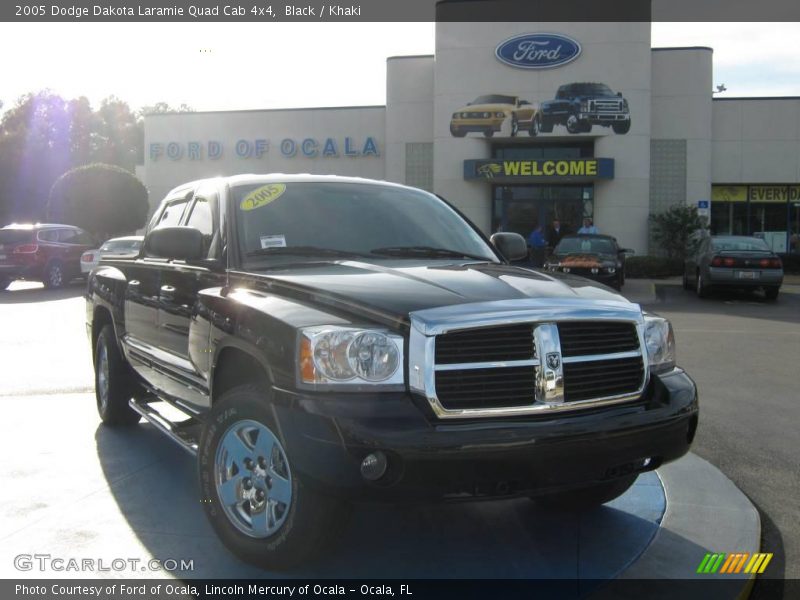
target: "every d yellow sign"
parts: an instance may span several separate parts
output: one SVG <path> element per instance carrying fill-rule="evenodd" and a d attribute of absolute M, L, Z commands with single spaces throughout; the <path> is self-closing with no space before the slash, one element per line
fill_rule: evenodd
<path fill-rule="evenodd" d="M 240 204 L 241 210 L 248 211 L 267 205 L 280 197 L 286 191 L 286 185 L 282 183 L 274 183 L 262 186 L 256 189 L 243 198 Z"/>

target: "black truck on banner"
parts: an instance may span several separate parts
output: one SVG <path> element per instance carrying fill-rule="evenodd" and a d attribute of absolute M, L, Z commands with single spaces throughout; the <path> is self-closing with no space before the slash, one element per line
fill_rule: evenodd
<path fill-rule="evenodd" d="M 631 119 L 628 101 L 619 93 L 615 93 L 604 83 L 570 83 L 559 87 L 554 100 L 542 102 L 540 106 L 540 123 L 539 128 L 542 133 L 551 133 L 555 125 L 564 125 L 569 133 L 589 133 L 594 125 L 611 127 L 616 134 L 626 134 L 631 128 Z"/>
<path fill-rule="evenodd" d="M 445 201 L 425 191 L 385 182 L 325 175 L 237 175 L 193 182 L 171 190 L 151 220 L 139 256 L 105 258 L 89 276 L 86 309 L 87 328 L 94 354 L 96 401 L 101 420 L 108 426 L 133 426 L 143 417 L 197 458 L 200 502 L 217 534 L 229 549 L 248 562 L 274 569 L 296 564 L 338 533 L 350 501 L 380 500 L 396 502 L 528 497 L 546 505 L 579 509 L 603 504 L 624 493 L 639 475 L 687 453 L 699 421 L 696 385 L 675 363 L 674 334 L 668 320 L 646 313 L 609 288 L 583 278 L 516 267 L 508 262 L 528 256 L 525 240 L 516 233 L 496 233 L 491 240 Z"/>

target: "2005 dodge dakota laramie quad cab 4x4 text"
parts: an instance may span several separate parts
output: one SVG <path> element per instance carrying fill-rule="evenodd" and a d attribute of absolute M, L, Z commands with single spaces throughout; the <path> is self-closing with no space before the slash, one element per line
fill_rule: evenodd
<path fill-rule="evenodd" d="M 243 175 L 192 182 L 170 192 L 149 223 L 139 256 L 104 258 L 88 279 L 86 318 L 94 355 L 97 407 L 106 425 L 134 425 L 142 416 L 197 457 L 201 500 L 212 525 L 227 547 L 246 561 L 275 569 L 298 563 L 334 534 L 342 510 L 353 500 L 425 501 L 523 496 L 545 505 L 580 509 L 607 502 L 629 489 L 637 475 L 686 454 L 693 439 L 699 414 L 695 384 L 675 363 L 674 337 L 669 321 L 645 313 L 609 288 L 578 277 L 511 266 L 527 251 L 521 235 L 496 233 L 491 241 L 449 204 L 428 192 L 390 183 L 330 176 L 292 175 Z"/>

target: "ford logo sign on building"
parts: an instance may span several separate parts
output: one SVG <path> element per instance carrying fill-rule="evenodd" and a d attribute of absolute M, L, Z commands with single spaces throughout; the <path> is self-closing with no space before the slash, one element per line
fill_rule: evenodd
<path fill-rule="evenodd" d="M 499 44 L 495 51 L 496 57 L 502 62 L 514 67 L 528 69 L 543 69 L 561 66 L 574 60 L 581 54 L 581 45 L 575 40 L 560 34 L 540 33 L 536 34 L 524 34 L 513 37 Z"/>

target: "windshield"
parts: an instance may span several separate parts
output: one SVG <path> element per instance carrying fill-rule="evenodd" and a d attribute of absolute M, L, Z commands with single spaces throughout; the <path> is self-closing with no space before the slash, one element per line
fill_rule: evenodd
<path fill-rule="evenodd" d="M 607 85 L 600 83 L 587 83 L 583 84 L 575 84 L 567 86 L 563 86 L 558 93 L 558 97 L 569 97 L 577 95 L 608 96 L 612 96 L 614 95 L 612 91 Z"/>
<path fill-rule="evenodd" d="M 428 252 L 431 257 L 440 256 L 433 249 L 443 250 L 496 262 L 496 255 L 477 233 L 448 205 L 429 193 L 375 184 L 361 184 L 330 182 L 300 182 L 241 185 L 231 188 L 234 204 L 238 212 L 237 224 L 241 254 L 261 260 L 281 256 L 284 263 L 288 254 L 293 261 L 302 256 L 333 256 L 347 253 L 376 259 L 388 256 L 419 257 Z M 420 254 L 397 252 L 403 248 L 416 249 Z"/>
<path fill-rule="evenodd" d="M 474 100 L 471 104 L 515 104 L 516 98 L 511 96 L 499 95 L 487 95 L 483 96 L 480 96 Z"/>
<path fill-rule="evenodd" d="M 0 244 L 15 244 L 24 243 L 32 240 L 33 234 L 32 230 L 20 229 L 0 229 Z"/>
<path fill-rule="evenodd" d="M 714 238 L 711 243 L 713 251 L 756 251 L 769 252 L 770 250 L 766 243 L 762 240 L 755 238 L 751 238 L 743 237 L 739 238 L 735 237 L 727 238 Z"/>
<path fill-rule="evenodd" d="M 614 243 L 610 240 L 602 238 L 564 238 L 559 242 L 554 251 L 555 254 L 587 253 L 596 254 L 615 254 Z"/>

